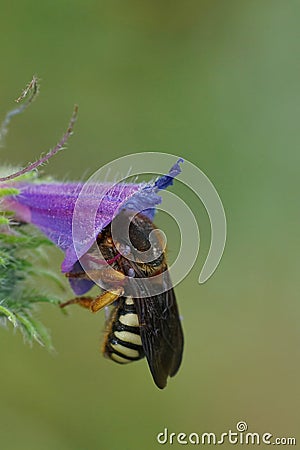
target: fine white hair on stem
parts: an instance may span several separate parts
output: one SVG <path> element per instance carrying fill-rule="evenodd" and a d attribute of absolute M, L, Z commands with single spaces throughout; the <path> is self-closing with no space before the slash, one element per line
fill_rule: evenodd
<path fill-rule="evenodd" d="M 5 117 L 0 127 L 0 147 L 4 147 L 4 139 L 8 132 L 8 128 L 11 121 L 13 117 L 22 113 L 27 109 L 35 99 L 39 93 L 39 89 L 38 78 L 34 75 L 32 79 L 25 88 L 22 92 L 20 96 L 16 99 L 16 103 L 19 103 L 27 97 L 27 100 L 16 108 L 8 112 Z"/>
<path fill-rule="evenodd" d="M 57 153 L 64 148 L 64 146 L 73 132 L 74 125 L 76 121 L 78 112 L 78 105 L 75 105 L 74 108 L 73 113 L 70 120 L 69 125 L 65 133 L 61 139 L 54 148 L 50 149 L 46 154 L 46 155 L 34 162 L 29 164 L 24 168 L 8 176 L 0 178 L 0 182 L 7 181 L 13 179 L 26 173 L 30 172 L 34 170 L 45 163 Z"/>

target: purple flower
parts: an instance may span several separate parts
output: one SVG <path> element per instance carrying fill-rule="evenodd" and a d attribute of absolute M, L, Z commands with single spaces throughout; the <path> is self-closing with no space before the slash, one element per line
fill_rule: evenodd
<path fill-rule="evenodd" d="M 85 183 L 49 183 L 11 182 L 5 184 L 18 189 L 20 193 L 12 197 L 6 197 L 2 205 L 6 210 L 12 210 L 18 220 L 35 225 L 66 254 L 62 266 L 62 272 L 78 271 L 80 267 L 79 260 L 92 246 L 99 232 L 111 222 L 113 218 L 120 210 L 125 208 L 138 212 L 142 212 L 152 220 L 155 213 L 155 208 L 161 201 L 158 191 L 165 189 L 173 183 L 173 179 L 181 172 L 180 165 L 183 160 L 179 159 L 175 165 L 171 168 L 168 174 L 160 177 L 155 181 L 148 183 L 131 184 L 123 183 L 112 185 L 105 183 L 92 186 L 85 195 L 83 205 L 80 212 L 80 227 L 84 228 L 89 218 L 89 213 L 95 204 L 95 200 L 105 193 L 100 204 L 97 209 L 93 224 L 94 234 L 84 241 L 77 243 L 75 251 L 72 233 L 72 222 L 75 206 Z M 77 279 L 70 279 L 72 288 L 77 295 L 81 295 L 89 290 L 94 285 L 92 281 Z"/>

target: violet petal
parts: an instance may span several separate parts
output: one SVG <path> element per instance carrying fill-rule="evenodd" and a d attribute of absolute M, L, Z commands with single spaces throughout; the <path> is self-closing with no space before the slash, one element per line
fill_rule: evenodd
<path fill-rule="evenodd" d="M 16 218 L 22 221 L 34 224 L 53 242 L 65 253 L 65 258 L 62 264 L 62 272 L 78 271 L 78 259 L 88 251 L 100 231 L 111 222 L 116 213 L 125 208 L 145 213 L 152 221 L 155 213 L 155 207 L 162 201 L 157 191 L 165 189 L 173 183 L 173 179 L 181 172 L 180 163 L 184 161 L 180 159 L 171 169 L 168 174 L 160 177 L 155 181 L 150 183 L 130 184 L 122 183 L 113 185 L 105 195 L 97 212 L 94 226 L 95 232 L 89 241 L 83 243 L 80 249 L 80 254 L 76 253 L 74 246 L 72 234 L 72 221 L 75 205 L 84 183 L 49 183 L 9 182 L 10 186 L 14 186 L 20 190 L 20 194 L 12 197 L 6 197 L 2 205 L 5 209 L 14 211 Z M 93 283 L 88 280 L 74 278 L 70 280 L 72 288 L 77 295 L 82 295 L 92 287 Z M 95 203 L 95 197 L 87 197 L 82 215 L 83 219 L 88 217 L 91 205 Z M 108 184 L 97 185 L 97 192 L 101 192 L 101 188 L 107 190 Z"/>

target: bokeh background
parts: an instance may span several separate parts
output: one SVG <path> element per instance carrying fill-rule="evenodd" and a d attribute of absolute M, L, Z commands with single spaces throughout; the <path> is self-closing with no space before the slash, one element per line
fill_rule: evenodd
<path fill-rule="evenodd" d="M 158 447 L 155 436 L 166 427 L 171 432 L 224 432 L 235 429 L 237 421 L 245 419 L 251 432 L 269 432 L 276 436 L 294 436 L 299 438 L 300 313 L 299 298 L 299 215 L 300 26 L 300 5 L 298 1 L 265 0 L 127 1 L 55 0 L 48 2 L 2 0 L 0 20 L 1 39 L 0 108 L 2 117 L 34 73 L 41 77 L 41 95 L 32 107 L 13 121 L 0 162 L 18 165 L 31 161 L 58 141 L 68 121 L 75 102 L 80 106 L 79 119 L 67 150 L 57 156 L 42 170 L 60 179 L 85 179 L 99 167 L 120 156 L 141 151 L 169 152 L 186 158 L 203 170 L 215 185 L 223 201 L 228 221 L 228 240 L 223 259 L 216 273 L 205 285 L 198 285 L 197 278 L 208 250 L 210 235 L 209 222 L 202 205 L 191 195 L 183 194 L 198 219 L 202 237 L 200 255 L 192 272 L 176 289 L 185 333 L 186 346 L 181 370 L 163 392 L 154 386 L 145 361 L 121 367 L 101 357 L 99 350 L 105 315 L 93 316 L 75 306 L 67 317 L 52 305 L 40 308 L 38 314 L 51 331 L 57 354 L 51 355 L 37 345 L 32 348 L 24 345 L 21 334 L 0 328 L 0 374 L 1 386 L 0 409 L 0 445 L 3 450 L 45 450 L 152 449 Z M 58 273 L 63 254 L 54 248 L 47 263 Z M 170 255 L 176 246 L 176 234 L 171 223 L 168 236 Z M 60 294 L 67 300 L 71 294 L 66 284 L 66 291 Z M 181 195 L 180 186 L 176 184 L 173 191 Z M 158 224 L 164 227 L 164 217 L 158 217 Z M 48 292 L 56 289 L 45 284 Z"/>

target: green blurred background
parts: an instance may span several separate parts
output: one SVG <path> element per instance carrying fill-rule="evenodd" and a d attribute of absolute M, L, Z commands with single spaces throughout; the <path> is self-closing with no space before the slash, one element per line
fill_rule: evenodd
<path fill-rule="evenodd" d="M 54 158 L 44 171 L 61 179 L 85 179 L 103 164 L 123 155 L 144 151 L 168 152 L 182 156 L 200 167 L 214 183 L 223 201 L 228 221 L 228 240 L 223 259 L 216 273 L 205 285 L 196 282 L 209 246 L 209 223 L 202 205 L 192 196 L 185 198 L 198 219 L 203 239 L 199 259 L 189 276 L 176 288 L 185 334 L 186 346 L 181 370 L 162 392 L 154 386 L 145 361 L 121 367 L 101 357 L 99 350 L 105 315 L 93 316 L 75 306 L 67 317 L 50 305 L 39 309 L 39 315 L 51 331 L 57 354 L 51 355 L 37 345 L 26 347 L 20 334 L 0 328 L 1 355 L 0 446 L 3 450 L 41 450 L 152 449 L 158 447 L 155 436 L 166 427 L 172 432 L 225 432 L 241 420 L 247 421 L 250 431 L 269 432 L 276 436 L 296 436 L 299 431 L 299 340 L 299 215 L 298 186 L 299 176 L 300 58 L 300 4 L 297 0 L 155 1 L 57 1 L 47 2 L 2 0 L 0 20 L 1 40 L 0 104 L 2 117 L 13 105 L 13 100 L 35 73 L 41 78 L 41 95 L 26 114 L 15 118 L 1 155 L 1 163 L 24 164 L 55 144 L 66 127 L 74 102 L 80 105 L 79 119 L 67 150 Z M 55 250 L 48 262 L 58 273 L 63 254 Z M 172 227 L 168 250 L 172 254 Z M 69 289 L 62 296 L 67 299 L 72 295 Z M 173 191 L 180 195 L 180 186 L 176 185 Z M 44 285 L 47 291 L 54 290 L 52 285 Z M 163 227 L 164 217 L 157 220 Z"/>

